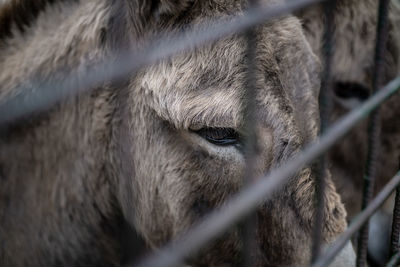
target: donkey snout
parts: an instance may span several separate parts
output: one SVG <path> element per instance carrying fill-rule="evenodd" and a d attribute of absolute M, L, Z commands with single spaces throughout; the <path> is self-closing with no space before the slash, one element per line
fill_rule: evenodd
<path fill-rule="evenodd" d="M 333 267 L 351 267 L 355 266 L 356 258 L 355 252 L 353 247 L 350 241 L 346 244 L 346 245 L 336 257 L 333 262 L 328 266 Z"/>

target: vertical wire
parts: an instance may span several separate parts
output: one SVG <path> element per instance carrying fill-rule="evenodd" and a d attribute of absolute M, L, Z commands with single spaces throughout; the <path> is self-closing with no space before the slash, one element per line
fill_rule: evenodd
<path fill-rule="evenodd" d="M 255 64 L 256 54 L 256 33 L 254 28 L 249 28 L 244 35 L 246 42 L 247 70 L 245 80 L 245 94 L 243 100 L 244 107 L 243 112 L 243 117 L 244 121 L 242 130 L 246 138 L 244 150 L 245 160 L 244 185 L 247 186 L 254 182 L 255 177 L 254 172 L 256 146 L 257 144 L 255 126 L 256 121 L 255 118 L 256 78 L 256 68 Z M 242 232 L 242 239 L 243 243 L 242 254 L 242 266 L 254 266 L 252 255 L 256 250 L 256 239 L 257 217 L 257 213 L 252 213 L 243 221 Z M 255 7 L 257 3 L 257 0 L 249 0 L 249 8 Z"/>
<path fill-rule="evenodd" d="M 320 135 L 323 135 L 329 125 L 330 114 L 332 109 L 332 99 L 331 95 L 332 87 L 332 82 L 331 67 L 333 51 L 333 43 L 334 25 L 333 21 L 334 17 L 334 10 L 337 2 L 333 0 L 324 4 L 325 26 L 323 40 L 323 48 L 324 70 L 321 83 L 321 88 L 319 97 L 320 119 Z M 324 208 L 325 202 L 324 200 L 325 184 L 326 155 L 322 155 L 319 160 L 316 167 L 315 199 L 315 210 L 316 208 L 313 232 L 312 239 L 313 237 L 311 262 L 314 262 L 320 254 L 324 220 Z"/>
<path fill-rule="evenodd" d="M 396 190 L 395 203 L 393 213 L 392 229 L 391 236 L 391 240 L 390 253 L 392 257 L 396 254 L 400 252 L 399 238 L 400 236 L 400 187 L 397 187 Z M 399 171 L 400 169 L 400 158 L 399 160 Z"/>
<path fill-rule="evenodd" d="M 362 203 L 362 209 L 364 210 L 368 205 L 373 194 L 373 190 L 376 176 L 376 164 L 379 146 L 380 125 L 379 114 L 379 107 L 371 114 L 368 127 L 368 150 L 366 166 L 364 176 L 363 198 Z M 374 68 L 372 89 L 374 94 L 382 85 L 384 66 L 384 54 L 386 47 L 386 42 L 388 33 L 387 24 L 388 10 L 389 0 L 379 0 L 378 18 L 374 64 L 375 64 Z M 365 266 L 367 259 L 367 251 L 368 237 L 369 221 L 367 221 L 361 229 L 359 234 L 358 241 L 356 265 L 358 267 Z"/>

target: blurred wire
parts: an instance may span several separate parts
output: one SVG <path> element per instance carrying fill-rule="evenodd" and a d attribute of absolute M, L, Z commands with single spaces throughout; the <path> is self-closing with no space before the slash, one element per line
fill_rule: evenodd
<path fill-rule="evenodd" d="M 380 139 L 380 122 L 379 107 L 373 112 L 372 112 L 369 120 L 368 131 L 368 149 L 366 167 L 364 175 L 364 181 L 362 205 L 362 210 L 366 209 L 373 195 L 377 169 L 377 159 L 379 151 Z M 386 50 L 386 44 L 388 37 L 388 12 L 389 0 L 379 0 L 378 19 L 376 39 L 373 79 L 373 93 L 377 92 L 382 85 L 384 73 L 384 54 Z M 357 257 L 356 266 L 361 267 L 365 266 L 367 261 L 368 231 L 369 227 L 369 221 L 367 220 L 360 230 L 358 238 Z"/>
<path fill-rule="evenodd" d="M 181 236 L 176 239 L 163 248 L 146 258 L 139 266 L 143 267 L 158 266 L 177 266 L 183 262 L 190 254 L 196 251 L 215 238 L 226 231 L 234 224 L 254 210 L 274 192 L 287 182 L 290 177 L 307 164 L 323 153 L 333 145 L 337 140 L 343 136 L 358 122 L 367 117 L 369 113 L 389 97 L 400 89 L 400 77 L 397 77 L 381 90 L 362 104 L 359 108 L 352 111 L 337 122 L 326 131 L 325 135 L 290 160 L 280 168 L 272 171 L 266 176 L 259 179 L 248 187 L 244 189 L 225 204 L 223 208 L 215 210 Z"/>
<path fill-rule="evenodd" d="M 215 41 L 232 34 L 240 33 L 251 27 L 271 19 L 284 15 L 315 3 L 321 2 L 324 0 L 298 0 L 271 7 L 260 7 L 248 10 L 241 16 L 232 17 L 229 21 L 225 19 L 212 21 L 199 25 L 190 30 L 177 33 L 166 33 L 160 36 L 154 41 L 150 42 L 143 51 L 123 51 L 119 54 L 108 57 L 99 62 L 90 64 L 73 70 L 66 70 L 62 68 L 53 72 L 50 76 L 60 78 L 44 81 L 42 77 L 32 77 L 23 84 L 18 84 L 13 90 L 17 95 L 0 101 L 0 125 L 12 122 L 18 119 L 47 109 L 66 97 L 89 90 L 104 83 L 121 79 L 135 72 L 140 68 L 171 56 L 180 52 L 199 47 L 209 42 Z"/>
<path fill-rule="evenodd" d="M 370 203 L 366 209 L 365 209 L 359 214 L 356 217 L 348 227 L 346 231 L 330 246 L 326 253 L 319 258 L 311 267 L 324 267 L 328 265 L 349 241 L 351 238 L 359 229 L 374 213 L 384 202 L 388 198 L 395 188 L 399 186 L 400 182 L 400 171 L 389 182 Z"/>

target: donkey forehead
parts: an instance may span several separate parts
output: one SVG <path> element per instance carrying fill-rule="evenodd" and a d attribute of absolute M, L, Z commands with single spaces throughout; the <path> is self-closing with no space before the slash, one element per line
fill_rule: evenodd
<path fill-rule="evenodd" d="M 168 60 L 163 61 L 144 70 L 141 74 L 137 76 L 138 87 L 148 97 L 148 101 L 160 116 L 170 121 L 180 128 L 187 128 L 197 124 L 214 127 L 239 127 L 242 123 L 241 108 L 246 86 L 246 41 L 243 36 L 232 36 L 186 53 L 182 53 Z M 273 102 L 267 101 L 272 91 L 282 91 L 287 89 L 281 82 L 281 68 L 278 62 L 284 63 L 285 59 L 278 59 L 288 48 L 299 42 L 300 28 L 297 20 L 292 17 L 288 17 L 267 24 L 257 29 L 257 47 L 256 72 L 257 100 L 266 104 L 262 112 L 278 109 Z"/>
<path fill-rule="evenodd" d="M 240 121 L 240 100 L 243 93 L 244 72 L 243 49 L 242 41 L 232 39 L 221 41 L 214 45 L 209 45 L 192 52 L 182 54 L 147 69 L 139 80 L 141 89 L 152 98 L 150 103 L 154 102 L 153 108 L 162 116 L 173 122 L 179 127 L 188 127 L 197 120 L 207 124 L 215 123 L 219 126 L 237 126 Z M 226 123 L 234 125 L 223 125 Z"/>

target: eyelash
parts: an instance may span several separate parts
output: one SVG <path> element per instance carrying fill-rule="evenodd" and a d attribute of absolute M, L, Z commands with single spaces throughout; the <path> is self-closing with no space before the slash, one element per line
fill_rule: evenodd
<path fill-rule="evenodd" d="M 209 142 L 215 145 L 221 146 L 225 146 L 238 145 L 240 142 L 240 137 L 239 135 L 234 129 L 230 128 L 201 128 L 200 130 L 192 131 L 194 132 Z"/>

